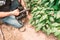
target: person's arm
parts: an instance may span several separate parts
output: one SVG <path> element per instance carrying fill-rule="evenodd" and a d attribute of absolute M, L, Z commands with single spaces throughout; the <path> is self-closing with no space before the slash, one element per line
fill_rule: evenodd
<path fill-rule="evenodd" d="M 24 8 L 25 9 L 26 9 L 26 5 L 24 1 L 25 0 L 21 0 L 21 3 Z"/>
<path fill-rule="evenodd" d="M 24 0 L 21 0 L 21 3 L 25 10 L 26 8 L 27 10 L 26 5 L 26 4 Z M 26 12 L 28 16 L 28 11 L 26 11 Z"/>
<path fill-rule="evenodd" d="M 0 18 L 1 18 L 12 15 L 17 16 L 19 15 L 19 10 L 17 8 L 16 10 L 8 12 L 0 12 Z"/>
<path fill-rule="evenodd" d="M 12 15 L 11 14 L 10 12 L 0 12 L 0 18 L 8 16 Z"/>

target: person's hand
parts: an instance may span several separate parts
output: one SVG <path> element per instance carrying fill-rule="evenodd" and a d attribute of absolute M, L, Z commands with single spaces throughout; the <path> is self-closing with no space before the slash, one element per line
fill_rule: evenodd
<path fill-rule="evenodd" d="M 18 16 L 19 14 L 19 10 L 17 9 L 11 12 L 13 15 Z"/>
<path fill-rule="evenodd" d="M 28 11 L 26 11 L 27 16 L 28 15 Z M 24 7 L 25 10 L 28 8 Z"/>

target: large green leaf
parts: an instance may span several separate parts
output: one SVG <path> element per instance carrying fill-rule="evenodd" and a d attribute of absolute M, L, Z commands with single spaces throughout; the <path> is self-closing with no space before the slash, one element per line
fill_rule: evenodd
<path fill-rule="evenodd" d="M 53 1 L 55 0 L 50 0 L 51 3 L 55 2 Z"/>
<path fill-rule="evenodd" d="M 60 35 L 60 30 L 58 31 L 57 29 L 54 34 L 56 36 Z"/>
<path fill-rule="evenodd" d="M 40 19 L 40 22 L 46 19 L 47 19 L 47 15 L 43 15 Z"/>
<path fill-rule="evenodd" d="M 51 25 L 55 27 L 60 25 L 59 23 L 52 23 L 53 24 Z"/>
<path fill-rule="evenodd" d="M 39 31 L 44 25 L 45 24 L 41 23 L 35 26 L 38 26 L 36 27 L 36 31 Z"/>

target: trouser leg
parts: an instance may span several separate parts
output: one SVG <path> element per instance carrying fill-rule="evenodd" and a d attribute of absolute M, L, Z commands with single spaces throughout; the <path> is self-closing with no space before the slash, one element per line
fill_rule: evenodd
<path fill-rule="evenodd" d="M 17 21 L 15 18 L 15 16 L 9 16 L 7 17 L 1 20 L 4 20 L 2 21 L 13 26 L 17 28 L 20 28 L 24 25 L 22 23 Z"/>

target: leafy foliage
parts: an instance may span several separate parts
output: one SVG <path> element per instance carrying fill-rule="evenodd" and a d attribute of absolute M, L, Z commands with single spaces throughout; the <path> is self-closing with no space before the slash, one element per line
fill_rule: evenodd
<path fill-rule="evenodd" d="M 24 0 L 26 4 L 26 7 L 29 8 L 30 8 L 30 1 L 32 0 Z"/>
<path fill-rule="evenodd" d="M 34 27 L 35 25 L 36 31 L 37 31 L 41 30 L 48 34 L 48 35 L 52 33 L 56 36 L 60 38 L 60 0 L 30 0 L 29 2 L 32 15 L 32 20 L 31 18 L 30 22 Z M 27 2 L 27 4 L 28 4 L 28 3 Z"/>

